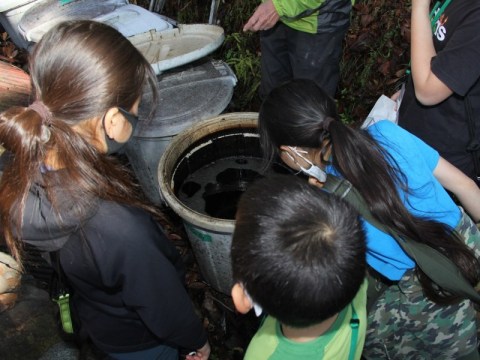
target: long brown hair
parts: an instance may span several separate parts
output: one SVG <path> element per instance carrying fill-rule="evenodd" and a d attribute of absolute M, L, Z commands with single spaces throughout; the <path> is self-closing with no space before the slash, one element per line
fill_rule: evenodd
<path fill-rule="evenodd" d="M 81 20 L 61 23 L 45 34 L 36 46 L 31 56 L 29 65 L 33 91 L 32 95 L 45 111 L 43 115 L 35 108 L 13 107 L 0 114 L 0 140 L 9 155 L 0 186 L 0 210 L 2 231 L 6 242 L 13 256 L 20 264 L 22 254 L 21 229 L 26 200 L 33 183 L 40 183 L 57 214 L 57 221 L 61 221 L 61 203 L 74 209 L 80 220 L 92 208 L 92 199 L 99 198 L 144 208 L 161 217 L 158 211 L 143 200 L 131 172 L 118 159 L 100 153 L 86 138 L 79 135 L 72 127 L 85 120 L 103 116 L 110 107 L 130 109 L 141 95 L 144 86 L 150 86 L 156 99 L 156 77 L 151 66 L 138 50 L 122 35 L 110 26 L 96 22 Z M 60 171 L 55 171 L 55 183 L 50 172 L 41 171 L 47 154 L 54 151 L 58 160 L 65 167 Z"/>

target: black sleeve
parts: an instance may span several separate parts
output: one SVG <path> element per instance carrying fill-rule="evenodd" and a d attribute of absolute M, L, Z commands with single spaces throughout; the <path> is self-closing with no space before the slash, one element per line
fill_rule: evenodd
<path fill-rule="evenodd" d="M 120 284 L 122 291 L 122 299 L 126 307 L 134 308 L 149 330 L 160 338 L 184 348 L 191 349 L 199 349 L 206 343 L 207 337 L 200 320 L 196 314 L 183 282 L 183 269 L 178 252 L 152 217 L 141 210 L 117 206 L 118 209 L 113 216 L 111 211 L 106 216 L 108 227 L 104 226 L 106 232 L 102 236 L 104 241 L 98 241 L 95 257 L 102 259 L 100 272 L 104 281 L 114 286 Z"/>

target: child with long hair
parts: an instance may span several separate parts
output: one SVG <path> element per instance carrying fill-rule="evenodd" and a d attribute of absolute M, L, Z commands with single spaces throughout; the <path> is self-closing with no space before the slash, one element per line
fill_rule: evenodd
<path fill-rule="evenodd" d="M 287 165 L 308 175 L 310 183 L 321 186 L 328 174 L 334 174 L 348 180 L 362 195 L 374 217 L 383 224 L 393 229 L 399 234 L 437 249 L 453 261 L 467 280 L 474 286 L 480 281 L 480 233 L 470 217 L 477 221 L 480 219 L 480 190 L 472 180 L 441 157 L 437 152 L 422 141 L 390 121 L 380 121 L 364 130 L 358 130 L 341 123 L 334 100 L 310 80 L 294 80 L 274 89 L 262 104 L 259 117 L 260 138 L 267 163 L 279 156 Z M 474 305 L 470 301 L 442 292 L 416 265 L 415 261 L 407 255 L 393 237 L 365 222 L 367 233 L 367 258 L 370 276 L 387 288 L 370 307 L 364 356 L 369 359 L 463 358 L 477 353 L 477 330 Z M 457 196 L 467 213 L 457 206 L 445 189 Z M 453 229 L 460 234 L 463 241 L 454 236 Z"/>
<path fill-rule="evenodd" d="M 59 24 L 44 35 L 35 47 L 29 62 L 35 100 L 29 107 L 13 107 L 0 114 L 0 141 L 7 152 L 6 163 L 0 185 L 0 208 L 2 233 L 11 253 L 21 264 L 23 243 L 27 243 L 45 252 L 54 253 L 72 291 L 70 303 L 75 333 L 82 339 L 90 339 L 94 345 L 114 359 L 178 359 L 179 348 L 197 352 L 189 359 L 208 359 L 210 350 L 206 334 L 183 284 L 184 269 L 179 254 L 170 242 L 164 229 L 156 219 L 163 219 L 160 212 L 143 201 L 130 173 L 122 163 L 110 154 L 118 152 L 132 135 L 137 121 L 138 108 L 144 86 L 151 86 L 154 92 L 157 80 L 150 64 L 130 42 L 112 27 L 94 21 L 73 21 Z"/>

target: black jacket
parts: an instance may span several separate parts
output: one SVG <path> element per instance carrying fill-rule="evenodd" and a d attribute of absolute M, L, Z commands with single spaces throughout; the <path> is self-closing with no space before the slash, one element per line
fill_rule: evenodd
<path fill-rule="evenodd" d="M 97 199 L 92 204 L 89 215 L 79 219 L 73 212 L 73 206 L 63 205 L 64 210 L 61 221 L 54 215 L 41 186 L 35 185 L 27 201 L 22 234 L 24 241 L 44 251 L 59 251 L 60 264 L 73 291 L 71 306 L 81 328 L 102 351 L 109 352 L 129 352 L 149 348 L 162 343 L 188 349 L 198 349 L 206 343 L 207 337 L 183 284 L 184 269 L 178 254 L 162 230 L 149 214 L 143 210 Z"/>

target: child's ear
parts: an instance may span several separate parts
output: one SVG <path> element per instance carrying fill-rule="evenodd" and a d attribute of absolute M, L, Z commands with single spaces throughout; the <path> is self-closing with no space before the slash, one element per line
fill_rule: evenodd
<path fill-rule="evenodd" d="M 252 308 L 253 306 L 252 302 L 250 298 L 245 292 L 243 286 L 239 283 L 235 283 L 231 291 L 232 299 L 236 308 L 239 313 L 245 314 L 249 312 Z"/>
<path fill-rule="evenodd" d="M 289 155 L 290 158 L 294 159 L 294 157 L 292 151 L 289 146 L 283 145 L 282 145 L 278 148 L 280 148 L 280 151 L 285 152 Z"/>
<path fill-rule="evenodd" d="M 118 133 L 123 127 L 126 120 L 117 107 L 111 107 L 106 113 L 103 120 L 104 122 L 104 130 L 110 139 L 116 139 Z"/>

